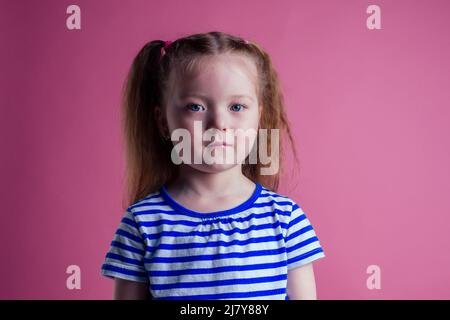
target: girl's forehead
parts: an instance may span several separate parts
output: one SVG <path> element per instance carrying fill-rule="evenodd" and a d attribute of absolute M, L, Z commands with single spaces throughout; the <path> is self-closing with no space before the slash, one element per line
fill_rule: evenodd
<path fill-rule="evenodd" d="M 205 57 L 196 63 L 192 70 L 185 73 L 180 77 L 175 77 L 175 83 L 176 95 L 183 96 L 193 93 L 199 93 L 199 91 L 208 92 L 214 95 L 215 93 L 220 94 L 247 95 L 252 96 L 256 94 L 256 67 L 250 59 L 239 55 L 220 55 L 211 57 Z"/>
<path fill-rule="evenodd" d="M 240 54 L 235 54 L 230 53 L 226 54 L 211 55 L 200 57 L 194 62 L 191 69 L 188 73 L 191 76 L 195 77 L 199 75 L 204 73 L 209 70 L 225 70 L 229 69 L 236 70 L 240 70 L 243 72 L 254 74 L 256 73 L 256 66 L 250 57 Z"/>

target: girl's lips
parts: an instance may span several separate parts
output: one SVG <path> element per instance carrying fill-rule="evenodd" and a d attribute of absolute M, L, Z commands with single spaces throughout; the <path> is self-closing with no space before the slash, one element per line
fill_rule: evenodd
<path fill-rule="evenodd" d="M 206 146 L 211 148 L 216 147 L 229 147 L 227 146 L 231 147 L 233 145 L 228 143 L 222 142 L 216 142 L 218 143 L 213 143 Z"/>

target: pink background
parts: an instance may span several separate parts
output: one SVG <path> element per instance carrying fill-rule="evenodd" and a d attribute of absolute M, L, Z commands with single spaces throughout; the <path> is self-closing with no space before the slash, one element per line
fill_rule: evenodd
<path fill-rule="evenodd" d="M 262 45 L 271 55 L 280 75 L 300 157 L 300 174 L 295 180 L 284 177 L 280 191 L 299 201 L 313 224 L 328 257 L 315 263 L 318 299 L 450 299 L 450 174 L 449 170 L 450 156 L 450 70 L 449 1 L 348 1 L 211 1 L 104 1 L 32 1 L 2 0 L 0 11 L 1 110 L 0 123 L 2 229 L 1 234 L 0 299 L 111 299 L 113 282 L 100 275 L 100 267 L 122 214 L 123 152 L 120 142 L 119 111 L 120 89 L 131 61 L 138 49 L 151 39 L 173 40 L 191 33 L 217 30 L 236 34 Z M 367 30 L 366 9 L 371 3 L 381 6 L 382 30 Z M 66 267 L 72 263 L 81 267 L 81 290 L 67 290 L 66 285 Z M 81 6 L 81 30 L 67 30 L 66 9 L 71 3 Z M 366 268 L 373 263 L 381 268 L 381 290 L 368 290 Z"/>

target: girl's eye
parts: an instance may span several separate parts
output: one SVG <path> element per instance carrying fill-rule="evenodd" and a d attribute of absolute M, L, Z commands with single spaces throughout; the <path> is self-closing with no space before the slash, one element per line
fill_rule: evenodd
<path fill-rule="evenodd" d="M 192 103 L 193 104 L 188 104 L 186 107 L 190 110 L 196 112 L 201 111 L 203 109 L 204 111 L 204 107 L 198 104 Z"/>
<path fill-rule="evenodd" d="M 244 109 L 244 105 L 240 104 L 235 104 L 230 108 L 234 111 L 240 111 L 243 107 Z M 237 108 L 235 108 L 235 106 L 240 106 Z"/>

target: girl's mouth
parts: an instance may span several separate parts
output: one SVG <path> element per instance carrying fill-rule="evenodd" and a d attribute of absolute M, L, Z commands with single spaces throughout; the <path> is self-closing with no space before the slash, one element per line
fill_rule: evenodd
<path fill-rule="evenodd" d="M 206 146 L 209 148 L 213 148 L 220 147 L 224 148 L 226 147 L 230 147 L 233 145 L 228 143 L 222 142 L 216 142 L 212 143 Z"/>

